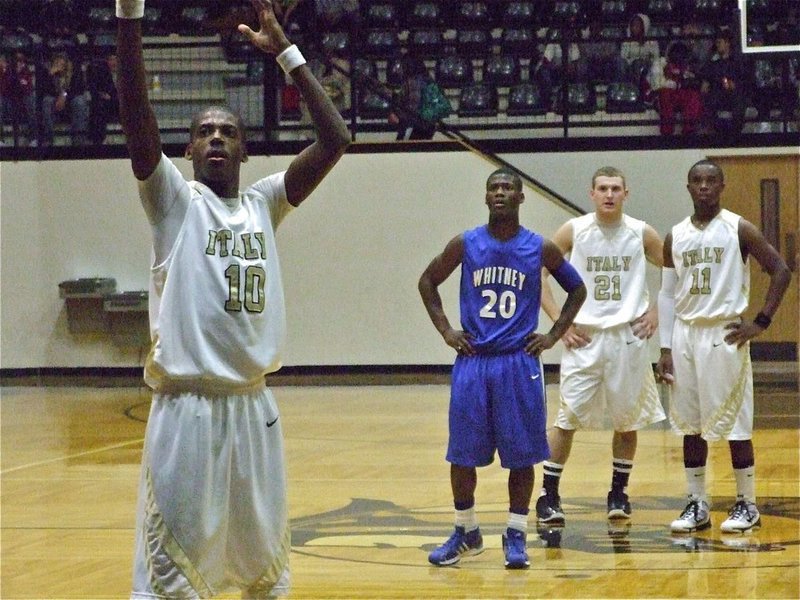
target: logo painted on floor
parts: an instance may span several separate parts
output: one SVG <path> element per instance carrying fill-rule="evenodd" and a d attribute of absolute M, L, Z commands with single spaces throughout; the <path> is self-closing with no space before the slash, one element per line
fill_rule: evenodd
<path fill-rule="evenodd" d="M 595 554 L 624 554 L 674 552 L 778 552 L 800 543 L 797 539 L 775 541 L 776 531 L 796 532 L 800 513 L 800 498 L 759 498 L 759 506 L 762 516 L 762 529 L 742 534 L 721 534 L 718 524 L 726 517 L 727 507 L 721 505 L 712 507 L 713 528 L 697 534 L 670 534 L 669 523 L 681 510 L 680 499 L 644 497 L 635 500 L 631 521 L 607 520 L 605 516 L 605 503 L 599 499 L 574 499 L 570 502 L 561 501 L 568 519 L 565 527 L 542 527 L 535 524 L 535 513 L 531 513 L 528 536 L 528 548 L 564 549 Z M 347 505 L 337 509 L 292 520 L 292 546 L 296 549 L 348 547 L 353 548 L 418 548 L 427 552 L 441 543 L 450 535 L 453 521 L 452 508 L 445 506 L 410 509 L 385 500 L 356 498 Z M 500 547 L 500 538 L 507 515 L 505 505 L 489 505 L 477 506 L 485 548 Z"/>

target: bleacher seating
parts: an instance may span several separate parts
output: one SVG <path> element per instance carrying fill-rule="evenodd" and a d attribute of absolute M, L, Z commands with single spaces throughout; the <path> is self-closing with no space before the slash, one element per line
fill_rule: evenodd
<path fill-rule="evenodd" d="M 149 35 L 157 35 L 165 32 L 163 28 L 163 16 L 164 12 L 161 7 L 145 6 L 142 22 L 142 26 L 144 34 Z"/>
<path fill-rule="evenodd" d="M 598 18 L 604 23 L 622 23 L 627 24 L 630 18 L 637 12 L 635 3 L 630 0 L 601 0 Z"/>
<path fill-rule="evenodd" d="M 325 53 L 330 56 L 331 55 L 344 56 L 348 54 L 350 43 L 350 34 L 346 31 L 332 31 L 330 32 L 326 32 L 322 35 L 321 42 L 322 47 Z"/>
<path fill-rule="evenodd" d="M 532 29 L 512 27 L 508 27 L 503 30 L 501 38 L 501 51 L 505 53 L 517 53 L 522 54 L 535 52 L 537 40 L 536 35 Z"/>
<path fill-rule="evenodd" d="M 770 20 L 778 18 L 788 12 L 790 0 L 747 0 L 748 19 L 755 21 Z"/>
<path fill-rule="evenodd" d="M 710 41 L 720 25 L 734 23 L 733 0 L 360 0 L 361 21 L 358 25 L 296 38 L 303 49 L 341 55 L 352 61 L 354 76 L 364 81 L 357 89 L 357 108 L 366 110 L 365 118 L 383 120 L 389 109 L 390 92 L 403 84 L 403 60 L 412 55 L 423 59 L 451 98 L 459 116 L 540 116 L 554 110 L 560 115 L 596 115 L 600 99 L 598 119 L 637 120 L 658 119 L 653 108 L 634 95 L 634 88 L 614 84 L 611 74 L 590 84 L 571 82 L 564 107 L 557 80 L 553 98 L 543 98 L 532 71 L 546 42 L 568 40 L 582 44 L 580 28 L 592 19 L 600 28 L 597 39 L 618 42 L 626 37 L 627 22 L 633 12 L 646 11 L 652 18 L 649 36 L 662 41 L 661 49 L 690 23 L 692 28 L 687 37 L 705 47 L 703 60 L 708 60 Z M 165 49 L 159 58 L 148 57 L 148 68 L 161 75 L 164 91 L 153 98 L 161 117 L 177 121 L 176 107 L 186 98 L 190 104 L 221 97 L 224 80 L 243 79 L 253 97 L 264 100 L 263 84 L 270 62 L 234 29 L 225 34 L 234 18 L 221 19 L 232 6 L 252 10 L 245 0 L 218 7 L 211 1 L 149 0 L 142 29 L 154 45 Z M 17 29 L 17 21 L 31 0 L 0 0 L 0 8 L 12 7 L 3 15 L 14 28 L 4 25 L 1 51 L 9 54 L 19 47 L 39 59 L 56 50 L 68 49 L 79 58 L 88 57 L 99 47 L 112 47 L 116 31 L 113 7 L 100 0 L 75 0 L 69 13 L 76 23 L 84 23 L 85 43 L 65 29 L 55 32 L 33 23 L 34 35 Z M 753 62 L 756 91 L 752 104 L 761 106 L 758 115 L 797 121 L 797 73 L 789 74 L 789 55 L 767 59 L 748 57 Z M 756 22 L 747 33 L 753 42 L 770 37 L 769 42 L 800 35 L 774 23 L 785 16 L 795 0 L 747 0 L 747 7 Z M 219 43 L 219 56 L 209 59 L 208 48 L 195 51 L 195 41 L 203 39 L 200 46 Z M 172 56 L 171 45 L 192 48 Z M 182 85 L 195 86 L 181 91 Z M 748 119 L 754 120 L 752 107 Z"/>
<path fill-rule="evenodd" d="M 487 117 L 496 116 L 498 112 L 498 100 L 496 88 L 487 84 L 477 83 L 468 86 L 462 89 L 459 99 L 458 115 L 461 117 Z"/>
<path fill-rule="evenodd" d="M 630 82 L 614 82 L 608 85 L 606 93 L 606 106 L 605 111 L 608 113 L 622 113 L 641 112 L 644 108 L 641 92 L 639 86 Z"/>
<path fill-rule="evenodd" d="M 511 1 L 504 5 L 502 14 L 500 20 L 505 26 L 514 27 L 530 27 L 540 22 L 533 1 Z"/>
<path fill-rule="evenodd" d="M 400 42 L 397 31 L 389 29 L 379 29 L 368 32 L 361 51 L 367 56 L 380 57 L 385 57 L 399 54 L 400 50 Z"/>
<path fill-rule="evenodd" d="M 386 119 L 389 113 L 391 104 L 390 99 L 386 96 L 370 90 L 361 97 L 359 108 L 359 113 L 363 118 L 372 119 Z"/>
<path fill-rule="evenodd" d="M 407 16 L 407 24 L 413 27 L 431 27 L 441 25 L 443 17 L 443 5 L 434 1 L 418 1 L 413 3 L 410 12 Z"/>
<path fill-rule="evenodd" d="M 102 31 L 92 35 L 89 39 L 92 47 L 98 53 L 102 55 L 111 50 L 116 48 L 116 32 L 107 31 L 103 32 Z"/>
<path fill-rule="evenodd" d="M 587 12 L 585 3 L 578 0 L 555 0 L 551 16 L 551 24 L 556 26 L 563 25 L 565 26 L 577 23 L 584 23 L 587 18 Z"/>
<path fill-rule="evenodd" d="M 558 93 L 557 112 L 563 115 L 566 110 L 569 114 L 582 115 L 595 113 L 597 109 L 596 92 L 593 87 L 585 83 L 569 83 L 567 90 L 567 97 L 566 108 L 562 100 L 560 92 Z"/>
<path fill-rule="evenodd" d="M 457 55 L 449 55 L 436 60 L 435 71 L 435 79 L 442 87 L 463 87 L 474 82 L 474 74 L 472 61 L 468 58 Z"/>
<path fill-rule="evenodd" d="M 426 57 L 433 58 L 441 54 L 444 47 L 442 31 L 434 28 L 426 28 L 412 31 L 409 37 L 408 46 L 409 52 L 421 57 Z"/>
<path fill-rule="evenodd" d="M 510 116 L 526 116 L 543 115 L 547 113 L 549 108 L 549 104 L 543 96 L 538 86 L 534 83 L 528 82 L 523 82 L 512 87 L 509 93 L 508 98 L 507 114 Z"/>
<path fill-rule="evenodd" d="M 363 21 L 368 27 L 387 28 L 395 28 L 399 26 L 400 20 L 400 11 L 396 2 L 386 1 L 374 1 L 370 2 L 362 2 Z"/>
<path fill-rule="evenodd" d="M 689 11 L 695 19 L 712 23 L 716 25 L 727 24 L 727 17 L 730 12 L 731 3 L 724 0 L 687 0 Z"/>
<path fill-rule="evenodd" d="M 104 31 L 113 30 L 116 26 L 116 18 L 114 8 L 110 5 L 106 6 L 94 6 L 89 9 L 88 18 L 89 26 L 94 30 Z"/>
<path fill-rule="evenodd" d="M 0 46 L 0 50 L 5 54 L 12 54 L 15 52 L 24 52 L 29 55 L 33 53 L 34 45 L 33 37 L 29 33 L 22 31 L 15 31 L 4 34 Z"/>
<path fill-rule="evenodd" d="M 458 4 L 455 17 L 459 22 L 468 26 L 480 24 L 485 26 L 490 23 L 491 17 L 489 10 L 488 3 L 486 2 L 463 1 Z"/>
<path fill-rule="evenodd" d="M 599 38 L 606 40 L 622 40 L 626 35 L 626 25 L 622 24 L 609 24 L 602 27 L 599 33 Z"/>
<path fill-rule="evenodd" d="M 508 55 L 494 55 L 489 57 L 484 61 L 482 81 L 497 86 L 510 86 L 519 82 L 521 70 L 519 62 L 516 56 Z"/>
<path fill-rule="evenodd" d="M 179 19 L 180 34 L 191 35 L 204 30 L 209 19 L 209 12 L 207 7 L 200 5 L 188 6 L 181 9 Z"/>
<path fill-rule="evenodd" d="M 653 22 L 670 21 L 674 21 L 677 19 L 678 11 L 677 0 L 648 0 L 645 9 L 645 14 L 649 15 Z"/>
<path fill-rule="evenodd" d="M 487 48 L 491 47 L 491 32 L 484 28 L 477 29 L 459 29 L 457 33 L 456 42 L 457 52 L 463 55 L 474 55 L 485 54 Z"/>

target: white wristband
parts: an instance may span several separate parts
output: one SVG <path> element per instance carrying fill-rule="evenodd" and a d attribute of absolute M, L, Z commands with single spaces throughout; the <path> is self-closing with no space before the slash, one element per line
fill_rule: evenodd
<path fill-rule="evenodd" d="M 145 0 L 116 0 L 116 14 L 117 18 L 126 19 L 142 19 L 144 12 Z"/>
<path fill-rule="evenodd" d="M 276 58 L 276 60 L 286 75 L 289 74 L 294 69 L 306 63 L 306 61 L 299 49 L 296 45 L 291 45 L 279 54 Z"/>

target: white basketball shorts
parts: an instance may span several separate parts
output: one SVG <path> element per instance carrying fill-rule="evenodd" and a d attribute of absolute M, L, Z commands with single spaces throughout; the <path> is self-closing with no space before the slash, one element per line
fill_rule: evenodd
<path fill-rule="evenodd" d="M 753 422 L 753 382 L 749 343 L 740 348 L 723 341 L 728 332 L 725 326 L 739 319 L 690 324 L 677 319 L 674 326 L 672 355 L 675 381 L 672 386 L 670 409 L 670 419 L 673 430 L 680 435 L 700 435 L 707 441 L 726 440 L 748 440 L 752 438 Z"/>
<path fill-rule="evenodd" d="M 593 339 L 588 345 L 577 349 L 565 349 L 562 355 L 560 374 L 560 389 L 561 401 L 555 425 L 561 429 L 598 428 L 603 426 L 607 414 L 615 431 L 622 432 L 638 430 L 666 418 L 657 390 L 651 362 L 648 355 L 648 341 L 635 336 L 629 323 L 611 328 L 602 329 L 580 326 Z"/>
<path fill-rule="evenodd" d="M 248 599 L 286 595 L 289 587 L 288 564 L 290 545 L 282 432 L 277 406 L 271 392 L 262 385 L 238 394 L 197 396 L 194 392 L 154 393 L 147 427 L 138 499 L 132 598 L 205 598 L 227 591 L 244 590 Z"/>

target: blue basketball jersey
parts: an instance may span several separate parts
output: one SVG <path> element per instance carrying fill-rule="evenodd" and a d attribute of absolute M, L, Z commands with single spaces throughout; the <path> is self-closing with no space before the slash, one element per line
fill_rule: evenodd
<path fill-rule="evenodd" d="M 479 353 L 502 353 L 522 350 L 525 345 L 525 336 L 537 329 L 541 297 L 541 260 L 543 237 L 523 227 L 508 241 L 497 240 L 489 233 L 487 224 L 464 232 L 464 253 L 461 268 L 460 309 L 462 329 L 474 336 L 473 346 Z"/>

